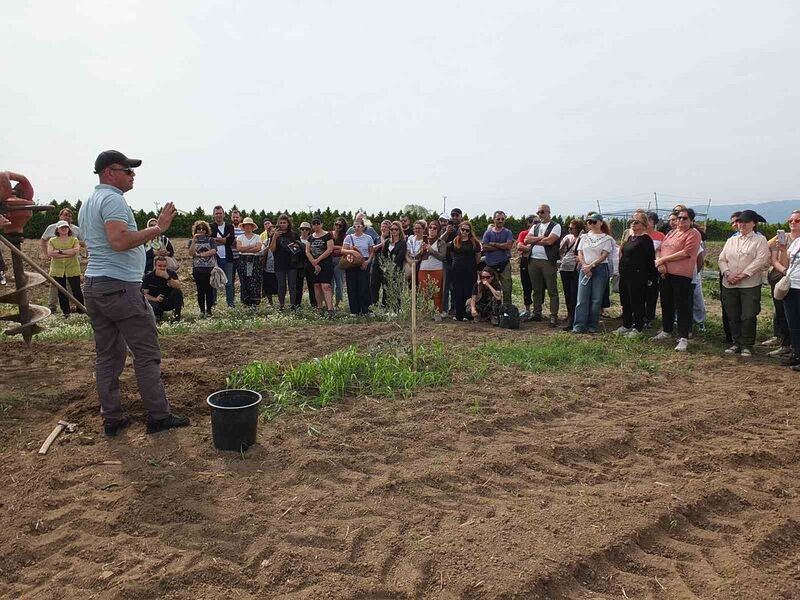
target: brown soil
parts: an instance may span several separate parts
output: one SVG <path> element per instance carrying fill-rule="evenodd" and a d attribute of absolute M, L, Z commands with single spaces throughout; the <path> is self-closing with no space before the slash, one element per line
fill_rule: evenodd
<path fill-rule="evenodd" d="M 0 552 L 0 597 L 42 598 L 800 598 L 800 431 L 797 424 L 797 374 L 761 360 L 746 365 L 726 357 L 696 354 L 668 358 L 657 373 L 631 372 L 535 375 L 497 367 L 480 384 L 456 384 L 450 388 L 422 390 L 409 399 L 355 398 L 323 411 L 289 416 L 259 427 L 259 443 L 245 455 L 218 452 L 212 446 L 206 394 L 222 387 L 229 368 L 253 358 L 301 359 L 321 355 L 355 340 L 361 343 L 393 335 L 395 326 L 375 323 L 232 335 L 223 353 L 208 339 L 164 338 L 163 374 L 175 411 L 192 416 L 192 428 L 145 436 L 132 368 L 125 371 L 122 392 L 136 422 L 116 440 L 102 436 L 92 378 L 92 343 L 0 344 L 0 397 L 17 403 L 0 418 L 0 475 L 3 483 Z M 519 333 L 451 323 L 426 327 L 423 333 L 464 349 L 492 336 L 527 340 L 547 330 L 528 323 Z M 78 432 L 63 435 L 44 458 L 36 450 L 60 417 L 79 423 Z"/>

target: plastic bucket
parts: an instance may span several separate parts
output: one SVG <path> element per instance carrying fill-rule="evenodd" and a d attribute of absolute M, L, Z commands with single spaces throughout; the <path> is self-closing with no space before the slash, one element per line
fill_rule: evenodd
<path fill-rule="evenodd" d="M 257 392 L 241 389 L 228 389 L 215 392 L 207 397 L 207 402 L 211 408 L 211 417 L 213 440 L 215 447 L 220 450 L 241 452 L 246 450 L 256 442 L 258 414 L 258 407 L 263 397 Z"/>

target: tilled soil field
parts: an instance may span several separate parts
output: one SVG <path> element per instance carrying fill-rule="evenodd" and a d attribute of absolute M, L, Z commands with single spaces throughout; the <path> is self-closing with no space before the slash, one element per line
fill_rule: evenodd
<path fill-rule="evenodd" d="M 747 363 L 713 354 L 668 355 L 654 373 L 639 368 L 534 374 L 492 364 L 479 384 L 457 371 L 451 387 L 419 390 L 409 399 L 350 398 L 330 409 L 287 416 L 259 427 L 259 443 L 243 456 L 213 449 L 206 395 L 222 386 L 231 368 L 257 358 L 299 360 L 397 335 L 397 326 L 379 323 L 230 334 L 222 350 L 212 336 L 163 338 L 163 372 L 174 411 L 192 416 L 193 427 L 147 437 L 131 367 L 123 375 L 123 396 L 136 422 L 117 439 L 103 437 L 92 378 L 92 342 L 36 343 L 30 351 L 19 343 L 0 344 L 0 396 L 18 399 L 1 417 L 0 596 L 12 598 L 716 598 L 800 598 L 800 484 L 797 374 L 760 360 Z M 423 327 L 422 339 L 434 337 L 465 350 L 491 338 L 533 341 L 550 330 L 528 323 L 518 332 L 450 323 Z M 45 457 L 35 451 L 60 417 L 79 423 L 78 432 L 63 435 Z"/>

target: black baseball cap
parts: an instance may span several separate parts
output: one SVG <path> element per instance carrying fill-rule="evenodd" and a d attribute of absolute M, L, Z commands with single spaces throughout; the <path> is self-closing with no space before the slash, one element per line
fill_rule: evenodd
<path fill-rule="evenodd" d="M 314 216 L 312 220 L 312 224 L 322 224 L 322 218 L 319 216 Z"/>
<path fill-rule="evenodd" d="M 108 167 L 113 164 L 119 164 L 125 167 L 132 168 L 138 167 L 142 164 L 142 160 L 138 159 L 130 159 L 120 152 L 115 150 L 106 150 L 99 154 L 95 162 L 95 168 L 94 173 L 98 174 Z"/>
<path fill-rule="evenodd" d="M 454 208 L 450 210 L 451 216 L 454 214 L 458 214 L 459 216 L 463 214 L 462 210 L 459 208 Z"/>

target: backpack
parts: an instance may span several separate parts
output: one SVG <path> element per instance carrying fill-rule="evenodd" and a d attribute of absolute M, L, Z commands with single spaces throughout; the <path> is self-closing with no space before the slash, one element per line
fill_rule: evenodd
<path fill-rule="evenodd" d="M 499 327 L 510 329 L 520 329 L 520 316 L 518 308 L 512 304 L 500 304 L 497 315 L 497 323 Z"/>

